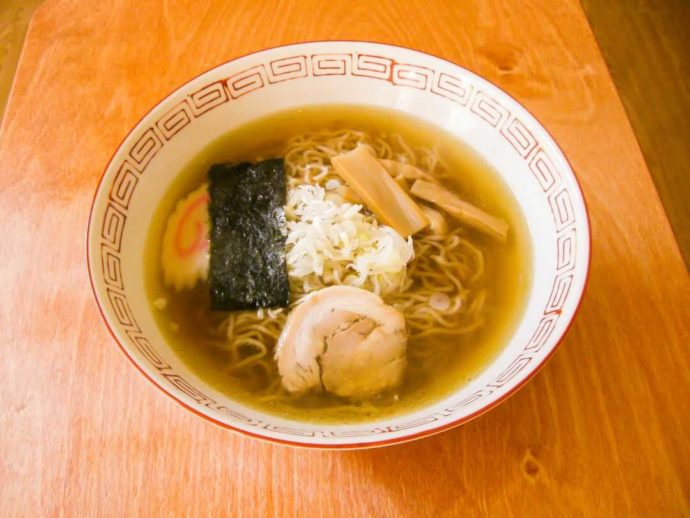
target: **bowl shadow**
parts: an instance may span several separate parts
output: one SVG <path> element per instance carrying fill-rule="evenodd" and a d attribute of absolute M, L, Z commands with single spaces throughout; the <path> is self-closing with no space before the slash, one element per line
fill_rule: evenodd
<path fill-rule="evenodd" d="M 434 436 L 404 444 L 383 448 L 342 453 L 342 461 L 349 469 L 358 473 L 360 479 L 370 480 L 371 502 L 377 502 L 377 509 L 367 509 L 371 513 L 386 516 L 451 516 L 466 515 L 469 511 L 488 512 L 488 495 L 501 494 L 503 503 L 508 504 L 510 493 L 515 494 L 526 483 L 534 485 L 545 476 L 542 458 L 550 450 L 544 447 L 544 439 L 553 434 L 552 420 L 540 421 L 538 402 L 549 389 L 551 374 L 548 368 L 511 398 L 489 412 L 468 423 Z M 553 361 L 550 366 L 557 370 L 559 362 Z M 380 508 L 382 502 L 386 502 L 387 509 Z"/>

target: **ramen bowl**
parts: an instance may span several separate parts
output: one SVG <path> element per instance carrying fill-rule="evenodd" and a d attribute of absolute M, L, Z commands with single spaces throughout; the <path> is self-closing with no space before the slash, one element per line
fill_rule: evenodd
<path fill-rule="evenodd" d="M 581 190 L 565 156 L 541 124 L 510 96 L 482 78 L 450 62 L 417 51 L 375 43 L 337 41 L 288 45 L 258 52 L 227 62 L 194 78 L 161 101 L 132 129 L 109 162 L 96 191 L 89 222 L 87 251 L 90 280 L 100 311 L 117 344 L 138 370 L 166 394 L 192 412 L 220 426 L 253 437 L 290 445 L 321 448 L 358 448 L 390 445 L 430 435 L 464 423 L 497 405 L 525 384 L 553 353 L 575 317 L 588 278 L 590 250 L 589 222 Z M 475 378 L 441 400 L 404 415 L 357 424 L 313 424 L 281 418 L 252 409 L 220 393 L 194 373 L 178 357 L 159 330 L 145 291 L 144 249 L 153 214 L 183 164 L 223 134 L 250 121 L 279 111 L 309 105 L 338 103 L 394 109 L 436 125 L 468 145 L 496 171 L 513 194 L 522 211 L 532 245 L 531 284 L 523 315 L 498 355 Z"/>

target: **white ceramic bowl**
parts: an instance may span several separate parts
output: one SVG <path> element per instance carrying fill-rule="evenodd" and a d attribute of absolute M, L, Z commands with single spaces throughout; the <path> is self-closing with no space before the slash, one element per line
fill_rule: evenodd
<path fill-rule="evenodd" d="M 88 230 L 88 264 L 92 287 L 105 321 L 122 350 L 146 377 L 185 407 L 219 425 L 252 436 L 292 445 L 332 448 L 351 448 L 388 445 L 430 435 L 467 421 L 498 404 L 524 384 L 552 354 L 576 314 L 588 276 L 590 249 L 588 218 L 582 194 L 568 162 L 550 135 L 520 104 L 488 81 L 450 62 L 412 50 L 381 44 L 339 41 L 306 43 L 279 47 L 244 56 L 205 72 L 172 93 L 145 115 L 120 146 L 105 171 L 95 195 Z M 191 372 L 174 354 L 159 331 L 145 297 L 143 270 L 144 243 L 153 212 L 182 164 L 218 136 L 250 120 L 290 107 L 328 103 L 346 103 L 393 108 L 431 122 L 468 143 L 499 172 L 522 206 L 533 245 L 533 282 L 524 317 L 498 357 L 473 381 L 445 399 L 413 413 L 368 424 L 348 425 L 314 425 L 282 419 L 246 407 L 217 392 Z"/>

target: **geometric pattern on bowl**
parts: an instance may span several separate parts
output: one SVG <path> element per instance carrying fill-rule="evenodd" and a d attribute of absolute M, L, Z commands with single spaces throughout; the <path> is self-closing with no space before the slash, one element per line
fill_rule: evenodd
<path fill-rule="evenodd" d="M 339 448 L 387 445 L 435 433 L 466 421 L 494 406 L 520 387 L 546 361 L 564 335 L 577 310 L 588 277 L 590 249 L 589 224 L 582 194 L 569 164 L 550 135 L 521 105 L 495 86 L 462 67 L 416 51 L 388 45 L 359 42 L 315 42 L 274 48 L 239 58 L 208 71 L 176 90 L 149 112 L 128 135 L 105 170 L 94 199 L 88 230 L 88 263 L 92 286 L 103 317 L 122 350 L 151 381 L 192 411 L 220 425 L 253 436 L 294 445 Z M 542 294 L 531 293 L 525 318 L 504 352 L 472 383 L 441 402 L 408 415 L 355 426 L 333 425 L 310 425 L 278 418 L 239 405 L 207 386 L 175 359 L 153 327 L 142 296 L 140 272 L 128 274 L 134 279 L 130 288 L 127 271 L 136 272 L 134 255 L 140 264 L 142 227 L 146 227 L 146 209 L 168 186 L 148 187 L 138 196 L 149 175 L 158 175 L 166 163 L 156 164 L 170 148 L 169 164 L 183 161 L 229 127 L 228 119 L 236 119 L 235 125 L 286 106 L 279 104 L 287 99 L 290 106 L 320 102 L 352 102 L 397 108 L 438 123 L 478 150 L 499 172 L 518 195 L 534 245 L 535 269 L 532 275 Z M 518 179 L 496 163 L 499 157 L 512 169 L 521 171 Z M 348 92 L 359 92 L 352 101 Z"/>

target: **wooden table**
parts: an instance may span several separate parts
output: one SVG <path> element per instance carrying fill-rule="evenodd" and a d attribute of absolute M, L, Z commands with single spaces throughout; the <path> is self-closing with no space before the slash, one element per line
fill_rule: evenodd
<path fill-rule="evenodd" d="M 690 48 L 690 0 L 580 0 L 625 108 L 684 258 L 686 266 L 690 270 L 690 180 L 687 175 L 690 164 L 690 147 L 688 143 L 690 132 L 690 60 L 687 55 Z M 653 91 L 653 98 L 648 94 Z"/>
<path fill-rule="evenodd" d="M 690 513 L 690 281 L 635 139 L 580 6 L 576 0 L 439 2 L 278 1 L 104 1 L 50 0 L 35 13 L 0 136 L 0 269 L 2 360 L 0 364 L 0 506 L 9 515 L 170 515 L 305 516 L 600 515 L 681 515 Z M 269 445 L 224 431 L 186 412 L 150 386 L 116 348 L 101 321 L 88 284 L 85 261 L 86 224 L 92 193 L 111 154 L 128 130 L 149 107 L 185 80 L 216 64 L 251 51 L 285 43 L 322 39 L 361 39 L 399 44 L 443 56 L 494 81 L 532 111 L 560 143 L 579 177 L 590 208 L 593 237 L 592 280 L 580 314 L 560 351 L 540 374 L 513 398 L 480 419 L 438 436 L 402 446 L 359 452 L 314 452 Z"/>

